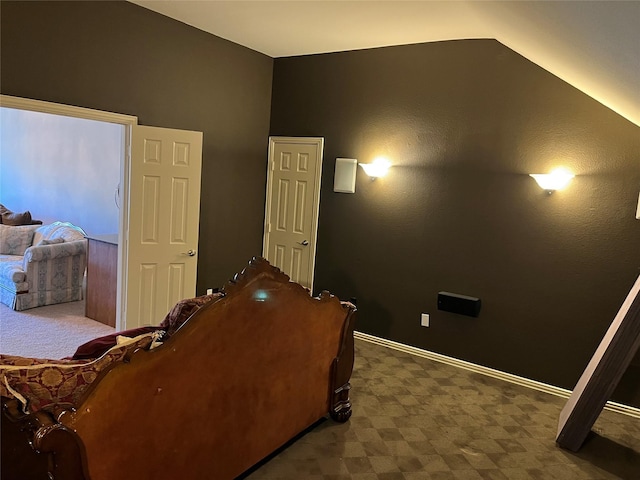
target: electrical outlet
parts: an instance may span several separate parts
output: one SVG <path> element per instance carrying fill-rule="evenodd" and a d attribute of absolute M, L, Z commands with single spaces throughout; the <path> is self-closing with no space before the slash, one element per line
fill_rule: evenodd
<path fill-rule="evenodd" d="M 213 290 L 214 289 L 210 288 L 208 289 L 207 290 L 207 295 L 209 295 L 213 294 Z"/>
<path fill-rule="evenodd" d="M 423 313 L 421 315 L 421 326 L 425 327 L 429 327 L 429 314 Z"/>

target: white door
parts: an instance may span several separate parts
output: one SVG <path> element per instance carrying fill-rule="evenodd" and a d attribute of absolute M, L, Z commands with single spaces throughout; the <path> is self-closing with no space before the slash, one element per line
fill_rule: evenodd
<path fill-rule="evenodd" d="M 196 284 L 202 149 L 202 133 L 145 126 L 132 126 L 131 155 L 129 182 L 129 203 L 128 234 L 122 236 L 126 239 L 124 255 L 126 268 L 123 277 L 123 288 L 126 294 L 122 299 L 125 303 L 123 328 L 133 328 L 146 325 L 157 325 L 177 301 L 194 296 Z"/>
<path fill-rule="evenodd" d="M 284 271 L 292 280 L 312 289 L 313 285 L 317 233 L 323 148 L 324 138 L 270 137 L 264 238 L 263 243 L 263 256 L 272 264 Z"/>

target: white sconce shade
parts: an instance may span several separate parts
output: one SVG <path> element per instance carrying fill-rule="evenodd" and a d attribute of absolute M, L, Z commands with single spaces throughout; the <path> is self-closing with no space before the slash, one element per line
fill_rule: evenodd
<path fill-rule="evenodd" d="M 377 157 L 373 162 L 369 164 L 365 164 L 361 163 L 359 164 L 363 169 L 367 175 L 373 179 L 385 176 L 388 172 L 389 168 L 391 167 L 391 163 L 387 159 L 383 157 Z"/>
<path fill-rule="evenodd" d="M 347 193 L 355 193 L 356 176 L 357 166 L 357 159 L 341 158 L 336 158 L 336 162 L 334 176 L 334 192 Z"/>
<path fill-rule="evenodd" d="M 530 174 L 530 176 L 534 178 L 540 187 L 549 193 L 551 193 L 555 191 L 564 189 L 569 183 L 574 176 L 572 173 L 567 170 L 559 167 L 548 174 Z"/>

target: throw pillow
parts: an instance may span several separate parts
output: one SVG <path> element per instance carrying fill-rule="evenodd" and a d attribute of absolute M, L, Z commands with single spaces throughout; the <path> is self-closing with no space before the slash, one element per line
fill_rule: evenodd
<path fill-rule="evenodd" d="M 16 226 L 0 225 L 0 254 L 11 255 L 24 255 L 26 249 L 32 245 L 35 230 L 37 226 L 28 225 L 22 226 Z"/>
<path fill-rule="evenodd" d="M 5 205 L 0 204 L 0 224 L 2 224 L 2 215 L 6 214 L 7 213 L 13 213 L 8 209 L 4 206 Z"/>
<path fill-rule="evenodd" d="M 57 238 L 50 239 L 46 239 L 44 238 L 36 245 L 39 246 L 43 246 L 64 243 L 64 239 L 60 237 Z"/>
<path fill-rule="evenodd" d="M 10 212 L 1 214 L 2 218 L 2 223 L 6 225 L 18 226 L 21 225 L 29 225 L 32 221 L 32 217 L 30 211 L 26 211 L 22 213 L 18 213 Z"/>

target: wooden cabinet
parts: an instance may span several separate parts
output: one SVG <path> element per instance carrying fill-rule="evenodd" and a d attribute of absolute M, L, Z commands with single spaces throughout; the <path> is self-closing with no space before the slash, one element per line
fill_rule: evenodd
<path fill-rule="evenodd" d="M 86 316 L 110 326 L 115 327 L 116 321 L 117 287 L 118 245 L 118 234 L 100 235 L 88 237 L 87 268 L 86 299 Z"/>

